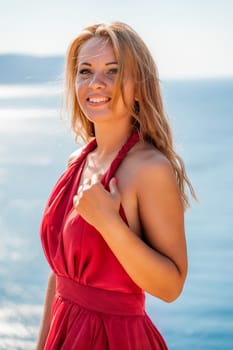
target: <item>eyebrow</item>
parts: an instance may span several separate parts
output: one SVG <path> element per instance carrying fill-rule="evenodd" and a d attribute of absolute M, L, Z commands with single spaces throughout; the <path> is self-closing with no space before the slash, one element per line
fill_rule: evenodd
<path fill-rule="evenodd" d="M 115 64 L 116 65 L 119 63 L 117 61 L 113 61 L 111 62 L 106 63 L 106 66 Z M 81 62 L 80 65 L 85 65 L 90 67 L 93 65 L 87 62 Z"/>

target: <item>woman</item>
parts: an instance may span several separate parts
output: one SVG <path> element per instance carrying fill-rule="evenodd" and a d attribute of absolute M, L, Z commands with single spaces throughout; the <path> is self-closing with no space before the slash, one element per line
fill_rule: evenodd
<path fill-rule="evenodd" d="M 186 184 L 195 196 L 185 171 L 184 164 L 173 148 L 171 132 L 163 108 L 155 64 L 146 46 L 132 28 L 122 23 L 99 24 L 88 27 L 75 39 L 68 50 L 66 71 L 67 101 L 71 112 L 73 129 L 77 137 L 81 136 L 88 144 L 71 155 L 67 169 L 56 184 L 46 206 L 41 226 L 41 238 L 44 251 L 52 270 L 49 280 L 43 317 L 37 349 L 61 349 L 65 350 L 84 349 L 119 349 L 123 350 L 148 349 L 167 349 L 164 340 L 145 312 L 144 307 L 144 291 L 167 302 L 175 300 L 181 293 L 187 273 L 187 257 L 184 228 L 184 209 L 189 203 L 184 189 Z"/>

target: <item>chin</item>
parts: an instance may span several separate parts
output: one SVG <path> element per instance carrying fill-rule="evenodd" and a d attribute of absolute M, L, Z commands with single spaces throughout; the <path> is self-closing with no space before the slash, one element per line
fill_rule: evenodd
<path fill-rule="evenodd" d="M 89 114 L 87 118 L 89 121 L 93 123 L 106 122 L 110 120 L 111 120 L 111 116 L 105 114 L 101 114 L 95 113 L 97 114 Z"/>

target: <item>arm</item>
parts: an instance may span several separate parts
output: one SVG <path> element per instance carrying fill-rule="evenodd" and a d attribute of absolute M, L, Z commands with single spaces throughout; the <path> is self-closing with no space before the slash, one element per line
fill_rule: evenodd
<path fill-rule="evenodd" d="M 112 180 L 110 184 L 111 193 L 104 191 L 100 184 L 95 184 L 89 189 L 85 191 L 75 204 L 77 211 L 90 223 L 97 228 L 119 261 L 130 276 L 140 287 L 149 293 L 168 302 L 175 300 L 181 293 L 186 276 L 187 270 L 187 256 L 184 229 L 184 213 L 175 177 L 169 163 L 166 159 L 163 158 L 158 161 L 152 162 L 142 167 L 143 168 L 137 176 L 136 185 L 136 192 L 138 200 L 139 215 L 145 232 L 146 239 L 148 244 L 143 241 L 127 226 L 118 213 L 120 200 L 120 195 L 116 186 Z M 101 206 L 96 206 L 95 203 L 101 203 Z"/>
<path fill-rule="evenodd" d="M 52 272 L 49 277 L 48 281 L 48 285 L 45 300 L 44 309 L 40 328 L 37 343 L 36 350 L 43 350 L 46 341 L 50 326 L 50 322 L 51 310 L 53 299 L 55 294 L 56 284 L 56 277 L 54 273 Z"/>

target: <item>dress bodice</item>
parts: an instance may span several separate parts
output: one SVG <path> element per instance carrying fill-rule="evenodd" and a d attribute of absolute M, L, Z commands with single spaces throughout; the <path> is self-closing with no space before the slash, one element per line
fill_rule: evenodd
<path fill-rule="evenodd" d="M 73 197 L 77 190 L 87 155 L 96 148 L 96 141 L 94 138 L 83 150 L 78 158 L 74 160 L 68 168 L 59 179 L 54 188 L 50 196 L 44 212 L 41 228 L 41 238 L 44 251 L 47 259 L 51 267 L 56 274 L 60 276 L 67 277 L 78 282 L 78 283 L 104 289 L 132 293 L 141 293 L 141 289 L 137 286 L 126 272 L 108 246 L 98 231 L 84 220 L 73 208 Z M 139 135 L 134 131 L 120 150 L 103 177 L 101 181 L 105 188 L 109 191 L 109 182 L 114 175 L 127 153 L 139 139 Z M 127 221 L 125 213 L 121 205 L 120 210 L 120 215 L 127 224 Z"/>

